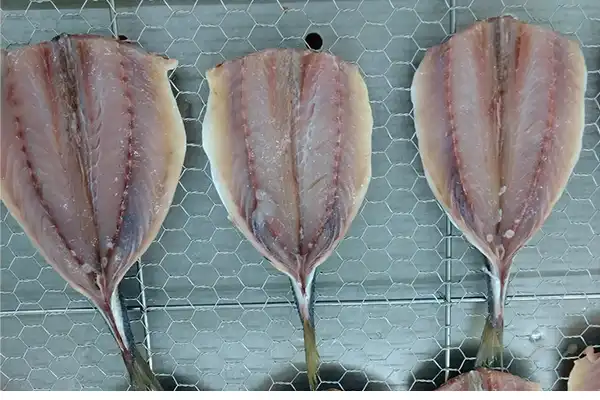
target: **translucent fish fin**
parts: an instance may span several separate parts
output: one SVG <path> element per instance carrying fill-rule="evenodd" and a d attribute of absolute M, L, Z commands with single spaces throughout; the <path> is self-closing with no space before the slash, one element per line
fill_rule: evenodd
<path fill-rule="evenodd" d="M 318 378 L 317 373 L 320 361 L 320 357 L 317 348 L 315 331 L 310 321 L 304 320 L 303 322 L 304 338 L 305 355 L 307 368 L 307 372 L 310 389 L 314 391 L 318 384 Z"/>
<path fill-rule="evenodd" d="M 131 385 L 135 391 L 162 391 L 163 389 L 160 383 L 151 369 L 149 365 L 137 348 L 134 345 L 131 352 L 132 357 L 130 360 L 126 360 L 125 363 L 130 376 Z"/>
<path fill-rule="evenodd" d="M 118 288 L 111 297 L 110 303 L 108 307 L 101 311 L 119 347 L 125 365 L 130 377 L 130 383 L 133 389 L 137 391 L 162 391 L 162 388 L 147 362 L 136 347 L 124 301 Z"/>
<path fill-rule="evenodd" d="M 504 350 L 503 341 L 503 325 L 502 321 L 495 320 L 490 316 L 488 316 L 484 327 L 479 348 L 476 357 L 475 368 L 503 368 L 503 354 Z"/>
<path fill-rule="evenodd" d="M 315 270 L 306 278 L 306 290 L 302 290 L 302 285 L 293 279 L 290 279 L 294 294 L 294 296 L 298 309 L 299 315 L 303 325 L 305 356 L 307 373 L 310 389 L 315 390 L 319 383 L 317 374 L 320 361 L 320 357 L 318 353 L 315 330 L 314 317 L 313 311 L 315 298 L 314 296 L 315 278 Z"/>

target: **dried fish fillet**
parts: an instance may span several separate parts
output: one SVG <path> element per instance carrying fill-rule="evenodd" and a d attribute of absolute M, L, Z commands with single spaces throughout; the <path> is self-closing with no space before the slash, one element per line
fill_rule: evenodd
<path fill-rule="evenodd" d="M 319 360 L 314 331 L 313 308 L 313 291 L 316 268 L 331 254 L 348 229 L 364 198 L 371 176 L 371 138 L 373 121 L 366 86 L 356 67 L 329 54 L 290 49 L 268 49 L 217 66 L 207 72 L 210 93 L 203 128 L 203 146 L 210 162 L 213 182 L 232 221 L 257 250 L 279 270 L 289 276 L 303 323 L 308 375 L 311 388 L 316 388 Z"/>
<path fill-rule="evenodd" d="M 600 391 L 600 352 L 595 352 L 593 347 L 589 346 L 583 352 L 584 357 L 575 361 L 568 380 L 568 391 Z"/>
<path fill-rule="evenodd" d="M 526 380 L 506 372 L 497 371 L 483 368 L 467 372 L 451 379 L 439 388 L 436 391 L 542 391 L 541 386 L 537 383 Z"/>
<path fill-rule="evenodd" d="M 105 318 L 120 348 L 134 386 L 138 389 L 160 389 L 160 385 L 135 347 L 126 314 L 117 288 L 127 271 L 153 241 L 169 209 L 183 164 L 186 140 L 183 124 L 170 89 L 167 72 L 175 68 L 177 61 L 150 54 L 126 41 L 91 35 L 60 35 L 50 41 L 2 53 L 2 139 L 0 149 L 1 197 L 7 208 L 45 259 L 72 287 L 91 300 Z"/>
<path fill-rule="evenodd" d="M 503 313 L 510 267 L 515 255 L 538 230 L 547 218 L 563 191 L 580 153 L 584 123 L 584 96 L 586 85 L 586 69 L 582 53 L 577 43 L 545 28 L 528 24 L 507 16 L 478 22 L 444 43 L 428 50 L 414 77 L 411 91 L 419 149 L 429 186 L 454 224 L 488 260 L 490 310 L 477 360 L 477 366 L 487 365 L 502 354 Z"/>

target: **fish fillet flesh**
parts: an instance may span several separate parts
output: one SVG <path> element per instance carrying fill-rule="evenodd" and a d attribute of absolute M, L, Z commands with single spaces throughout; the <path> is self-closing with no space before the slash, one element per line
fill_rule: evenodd
<path fill-rule="evenodd" d="M 480 368 L 460 375 L 451 379 L 439 388 L 436 391 L 542 391 L 541 386 L 537 383 L 526 380 L 506 372 L 498 371 L 484 368 Z"/>
<path fill-rule="evenodd" d="M 309 384 L 315 389 L 319 359 L 315 341 L 313 311 L 315 270 L 334 250 L 347 231 L 363 200 L 371 177 L 371 140 L 373 120 L 366 86 L 357 67 L 330 54 L 291 49 L 269 49 L 217 65 L 206 74 L 210 90 L 203 130 L 203 146 L 209 160 L 214 184 L 233 223 L 263 256 L 290 278 L 303 326 Z"/>
<path fill-rule="evenodd" d="M 583 352 L 584 357 L 575 361 L 574 366 L 569 376 L 568 383 L 568 391 L 600 391 L 600 352 L 595 352 L 593 347 L 589 346 Z"/>
<path fill-rule="evenodd" d="M 138 389 L 160 389 L 160 385 L 135 347 L 126 314 L 119 295 L 118 287 L 125 274 L 152 242 L 169 209 L 183 164 L 186 141 L 183 123 L 170 88 L 167 72 L 177 67 L 177 61 L 146 52 L 127 41 L 92 35 L 63 35 L 46 42 L 1 53 L 2 76 L 0 169 L 2 201 L 46 261 L 76 290 L 85 296 L 102 312 L 120 348 L 134 387 Z"/>
<path fill-rule="evenodd" d="M 581 151 L 584 122 L 584 97 L 587 81 L 586 68 L 581 50 L 577 43 L 549 29 L 525 23 L 508 16 L 479 21 L 444 43 L 428 50 L 414 77 L 411 92 L 420 154 L 429 186 L 453 223 L 486 258 L 490 293 L 490 312 L 484 330 L 476 365 L 483 366 L 502 359 L 503 312 L 510 268 L 515 255 L 542 226 L 562 193 Z"/>

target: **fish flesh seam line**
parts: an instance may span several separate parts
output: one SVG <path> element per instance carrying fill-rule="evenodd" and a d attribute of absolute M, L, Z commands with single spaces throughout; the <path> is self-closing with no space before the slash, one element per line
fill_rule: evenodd
<path fill-rule="evenodd" d="M 414 77 L 411 91 L 419 149 L 427 182 L 450 220 L 487 259 L 490 310 L 484 330 L 476 365 L 487 365 L 502 357 L 503 310 L 507 294 L 506 289 L 513 258 L 542 225 L 562 193 L 581 151 L 584 117 L 584 99 L 587 77 L 583 55 L 577 43 L 546 28 L 524 23 L 506 15 L 479 21 L 442 44 L 428 50 Z"/>
<path fill-rule="evenodd" d="M 48 263 L 76 290 L 85 296 L 101 311 L 120 348 L 134 388 L 160 390 L 160 385 L 135 346 L 118 287 L 126 272 L 152 242 L 169 208 L 183 164 L 185 152 L 185 131 L 168 82 L 167 71 L 176 67 L 177 61 L 147 53 L 127 41 L 93 35 L 71 35 L 61 34 L 50 41 L 9 51 L 2 50 L 2 120 L 1 169 L 2 199 L 7 208 Z"/>
<path fill-rule="evenodd" d="M 274 267 L 289 276 L 303 327 L 308 376 L 311 389 L 316 388 L 319 359 L 314 329 L 314 286 L 317 267 L 331 254 L 347 230 L 364 198 L 371 174 L 371 146 L 372 118 L 366 85 L 355 66 L 346 63 L 331 54 L 291 49 L 268 49 L 217 65 L 206 73 L 210 91 L 203 127 L 203 146 L 210 163 L 213 182 L 233 224 Z"/>

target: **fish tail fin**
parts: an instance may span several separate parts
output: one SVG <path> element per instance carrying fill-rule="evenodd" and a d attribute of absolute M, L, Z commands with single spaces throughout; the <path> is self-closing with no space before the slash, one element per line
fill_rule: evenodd
<path fill-rule="evenodd" d="M 318 352 L 314 327 L 308 319 L 304 319 L 303 324 L 304 338 L 305 356 L 307 367 L 307 373 L 310 389 L 314 391 L 318 384 L 318 380 L 317 373 L 320 361 L 320 357 Z"/>
<path fill-rule="evenodd" d="M 509 271 L 506 266 L 500 266 L 498 262 L 492 262 L 486 258 L 486 268 L 483 270 L 487 277 L 488 291 L 488 304 L 489 310 L 481 338 L 481 342 L 476 357 L 475 368 L 483 367 L 486 368 L 504 368 L 503 357 L 504 350 L 503 341 L 504 319 L 504 306 L 506 299 L 506 292 L 507 286 L 505 283 L 509 273 L 501 271 Z"/>
<path fill-rule="evenodd" d="M 135 344 L 126 308 L 125 308 L 122 297 L 118 289 L 116 289 L 110 299 L 109 304 L 101 308 L 102 313 L 121 352 L 123 360 L 130 377 L 130 383 L 133 389 L 137 391 L 161 391 L 163 390 L 158 380 L 152 371 L 148 363 L 140 353 Z"/>
<path fill-rule="evenodd" d="M 504 367 L 503 362 L 503 354 L 504 350 L 503 341 L 503 324 L 501 319 L 496 319 L 491 315 L 487 316 L 476 358 L 475 368 L 483 367 L 485 368 Z"/>
<path fill-rule="evenodd" d="M 317 389 L 318 383 L 318 370 L 320 362 L 320 358 L 317 347 L 313 310 L 314 304 L 315 271 L 314 269 L 305 281 L 308 283 L 304 287 L 301 283 L 293 279 L 290 279 L 294 293 L 294 297 L 297 305 L 300 318 L 303 324 L 304 344 L 307 373 L 308 380 L 311 392 Z"/>
<path fill-rule="evenodd" d="M 128 371 L 133 389 L 137 391 L 162 391 L 163 389 L 160 383 L 151 369 L 148 363 L 140 353 L 136 346 L 133 346 L 127 357 L 125 352 L 122 352 L 126 367 Z"/>

